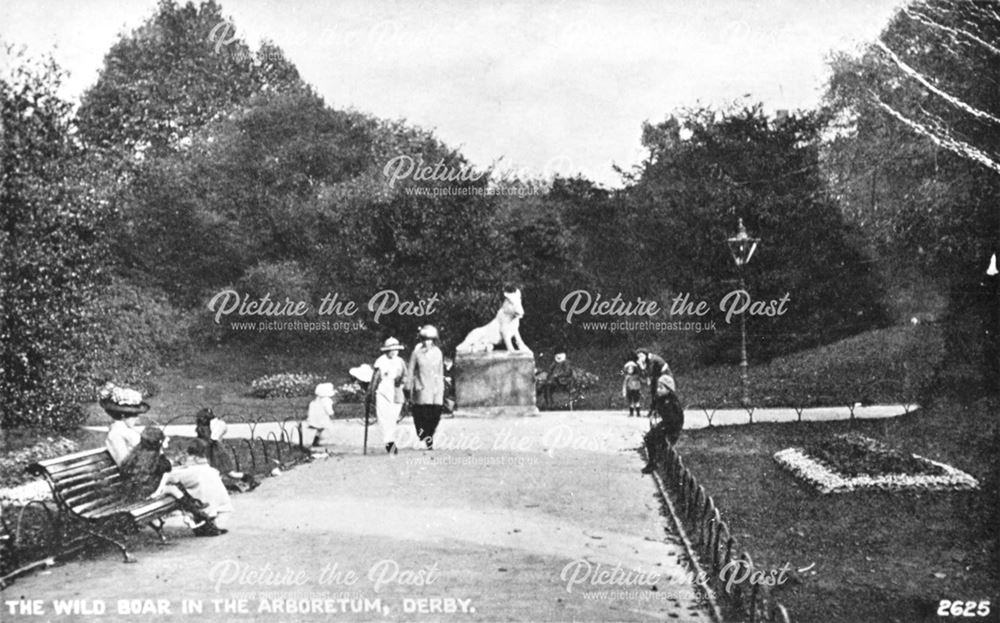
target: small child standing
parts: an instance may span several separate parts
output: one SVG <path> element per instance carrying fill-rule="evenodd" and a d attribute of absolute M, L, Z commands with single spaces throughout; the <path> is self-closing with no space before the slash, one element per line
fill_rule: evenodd
<path fill-rule="evenodd" d="M 329 443 L 333 426 L 331 417 L 334 415 L 333 398 L 336 393 L 332 383 L 320 383 L 315 390 L 315 397 L 309 405 L 306 426 L 313 434 L 313 439 L 311 444 L 313 448 Z"/>
<path fill-rule="evenodd" d="M 629 418 L 634 413 L 636 417 L 640 417 L 641 388 L 643 383 L 641 372 L 637 364 L 632 361 L 627 361 L 623 369 L 624 378 L 622 390 L 622 394 L 629 404 Z"/>

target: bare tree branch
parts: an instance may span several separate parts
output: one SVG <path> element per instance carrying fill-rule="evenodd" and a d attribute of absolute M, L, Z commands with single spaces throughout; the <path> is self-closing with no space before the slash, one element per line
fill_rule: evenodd
<path fill-rule="evenodd" d="M 937 132 L 916 121 L 910 119 L 880 99 L 873 91 L 869 91 L 872 101 L 889 114 L 916 132 L 928 138 L 936 144 L 964 158 L 972 160 L 987 167 L 996 173 L 1000 175 L 1000 161 L 983 151 L 967 143 L 954 138 L 942 127 L 937 128 Z"/>
<path fill-rule="evenodd" d="M 880 40 L 876 40 L 874 45 L 890 57 L 894 64 L 906 74 L 919 82 L 926 88 L 959 109 L 980 119 L 987 120 L 1000 125 L 1000 118 L 972 106 L 933 85 L 925 76 L 908 65 Z"/>
<path fill-rule="evenodd" d="M 987 41 L 966 30 L 950 27 L 936 21 L 924 14 L 917 13 L 908 8 L 903 8 L 902 12 L 912 19 L 932 28 L 943 31 L 949 34 L 957 41 L 961 36 L 969 39 L 981 45 L 994 54 L 1000 56 L 1000 49 Z"/>

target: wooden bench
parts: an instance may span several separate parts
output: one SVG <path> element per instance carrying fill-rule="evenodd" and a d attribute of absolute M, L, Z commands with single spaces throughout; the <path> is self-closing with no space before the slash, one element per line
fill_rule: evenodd
<path fill-rule="evenodd" d="M 127 542 L 122 538 L 115 538 L 124 528 L 137 528 L 148 524 L 158 535 L 162 543 L 167 541 L 162 530 L 164 517 L 179 509 L 177 499 L 167 495 L 135 501 L 129 498 L 123 477 L 112 457 L 106 449 L 95 449 L 40 461 L 27 467 L 28 473 L 46 478 L 61 516 L 67 523 L 94 537 L 113 544 L 121 550 L 125 562 L 136 562 L 128 551 Z"/>

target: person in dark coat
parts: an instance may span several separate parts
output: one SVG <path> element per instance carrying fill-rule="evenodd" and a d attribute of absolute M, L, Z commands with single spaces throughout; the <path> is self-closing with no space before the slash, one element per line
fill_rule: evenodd
<path fill-rule="evenodd" d="M 551 403 L 553 395 L 557 389 L 561 389 L 567 392 L 572 397 L 573 370 L 567 358 L 565 348 L 560 348 L 555 351 L 553 363 L 551 365 L 545 378 L 545 383 L 543 387 L 543 396 L 546 407 L 551 407 Z"/>
<path fill-rule="evenodd" d="M 154 426 L 148 426 L 141 432 L 139 442 L 122 462 L 120 467 L 128 497 L 134 500 L 139 500 L 150 496 L 159 486 L 163 475 L 172 470 L 172 465 L 163 453 L 162 446 L 165 436 L 162 430 Z"/>
<path fill-rule="evenodd" d="M 640 348 L 636 350 L 636 362 L 645 377 L 649 379 L 650 387 L 650 409 L 648 414 L 651 418 L 653 414 L 653 403 L 657 394 L 656 389 L 658 381 L 663 374 L 673 376 L 669 366 L 663 357 L 651 352 L 646 348 Z"/>
<path fill-rule="evenodd" d="M 438 345 L 438 331 L 433 325 L 426 325 L 420 329 L 419 336 L 422 341 L 414 349 L 409 362 L 406 386 L 411 401 L 413 421 L 418 438 L 423 441 L 429 451 L 433 449 L 433 438 L 440 421 L 444 403 L 445 383 L 443 354 Z"/>
<path fill-rule="evenodd" d="M 659 420 L 646 434 L 644 438 L 647 456 L 647 463 L 641 471 L 646 474 L 652 473 L 656 462 L 666 450 L 667 445 L 673 446 L 678 440 L 684 424 L 684 415 L 683 408 L 677 395 L 674 379 L 671 375 L 665 374 L 658 379 L 652 406 L 653 413 Z"/>

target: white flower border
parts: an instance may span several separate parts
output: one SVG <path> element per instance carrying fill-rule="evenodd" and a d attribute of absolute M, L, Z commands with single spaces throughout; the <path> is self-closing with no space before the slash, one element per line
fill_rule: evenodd
<path fill-rule="evenodd" d="M 968 474 L 951 466 L 928 459 L 917 455 L 913 455 L 916 459 L 939 467 L 946 472 L 942 475 L 917 475 L 889 474 L 875 477 L 868 475 L 848 477 L 830 469 L 799 448 L 788 448 L 774 454 L 775 461 L 794 475 L 812 485 L 822 494 L 849 492 L 854 490 L 875 488 L 889 490 L 921 489 L 932 490 L 971 490 L 979 488 L 979 484 L 975 478 Z"/>

